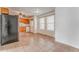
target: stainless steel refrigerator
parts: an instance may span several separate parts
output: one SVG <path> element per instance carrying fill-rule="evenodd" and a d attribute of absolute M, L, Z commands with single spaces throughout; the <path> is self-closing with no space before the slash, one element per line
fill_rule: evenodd
<path fill-rule="evenodd" d="M 0 45 L 5 45 L 3 44 L 11 43 L 17 41 L 18 41 L 18 16 L 14 15 L 16 16 L 12 15 L 0 14 Z"/>

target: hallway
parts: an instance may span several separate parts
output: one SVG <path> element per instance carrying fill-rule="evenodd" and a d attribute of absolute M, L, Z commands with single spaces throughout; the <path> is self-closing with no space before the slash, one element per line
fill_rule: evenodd
<path fill-rule="evenodd" d="M 79 50 L 69 46 L 55 42 L 53 37 L 51 37 L 44 35 L 40 34 L 26 33 L 20 33 L 19 36 L 19 42 L 16 42 L 5 45 L 0 47 L 0 51 L 3 52 L 51 52 L 51 51 L 55 52 L 59 51 L 57 52 L 62 52 L 75 51 L 79 51 Z"/>

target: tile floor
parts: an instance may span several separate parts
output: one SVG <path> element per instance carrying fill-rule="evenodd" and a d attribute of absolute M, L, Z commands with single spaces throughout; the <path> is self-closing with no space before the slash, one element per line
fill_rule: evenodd
<path fill-rule="evenodd" d="M 27 33 L 19 33 L 19 41 L 17 42 L 12 43 L 1 46 L 0 47 L 0 51 L 3 52 L 74 52 L 79 51 L 79 49 L 74 48 L 60 43 L 54 41 L 56 40 L 52 37 L 47 36 L 39 34 Z"/>

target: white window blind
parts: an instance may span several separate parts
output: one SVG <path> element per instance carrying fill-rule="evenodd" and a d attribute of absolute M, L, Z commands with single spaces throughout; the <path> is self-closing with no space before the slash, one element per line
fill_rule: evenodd
<path fill-rule="evenodd" d="M 47 19 L 47 30 L 52 31 L 54 31 L 54 15 L 50 16 L 48 16 Z"/>
<path fill-rule="evenodd" d="M 39 25 L 40 29 L 44 30 L 45 28 L 45 18 L 40 18 L 39 21 L 40 27 Z"/>

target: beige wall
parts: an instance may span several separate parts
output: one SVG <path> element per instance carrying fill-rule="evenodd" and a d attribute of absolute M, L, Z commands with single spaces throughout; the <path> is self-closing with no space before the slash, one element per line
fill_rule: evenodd
<path fill-rule="evenodd" d="M 72 46 L 76 48 L 79 48 L 79 7 L 74 7 L 76 8 L 72 7 L 58 7 L 56 8 L 56 12 L 55 16 L 56 14 L 55 23 L 56 26 L 54 27 L 56 28 L 55 31 L 55 38 L 57 42 L 58 40 L 58 42 L 66 44 Z"/>
<path fill-rule="evenodd" d="M 52 36 L 53 37 L 54 36 L 54 32 L 44 30 L 40 30 L 37 32 L 45 35 Z"/>
<path fill-rule="evenodd" d="M 19 13 L 9 8 L 9 14 L 12 15 L 18 15 Z"/>

